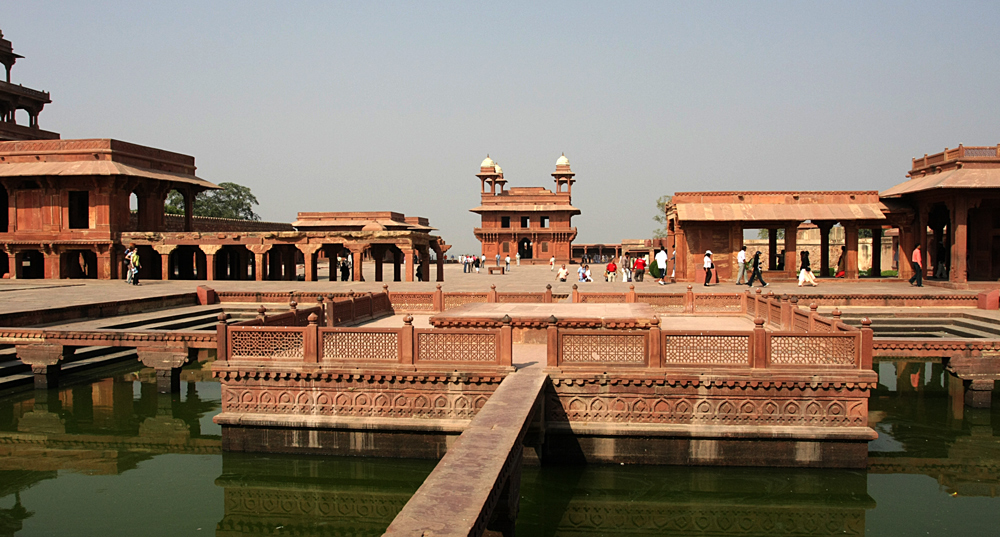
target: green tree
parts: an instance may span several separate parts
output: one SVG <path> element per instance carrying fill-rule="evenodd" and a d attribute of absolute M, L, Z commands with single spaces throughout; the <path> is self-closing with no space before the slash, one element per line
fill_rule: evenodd
<path fill-rule="evenodd" d="M 767 239 L 769 236 L 769 229 L 759 229 L 758 232 L 758 239 Z M 784 228 L 777 228 L 777 240 L 784 240 Z"/>
<path fill-rule="evenodd" d="M 194 204 L 194 215 L 198 216 L 247 220 L 260 220 L 260 216 L 254 212 L 253 207 L 260 204 L 249 188 L 235 183 L 224 182 L 219 184 L 222 189 L 203 192 L 197 195 Z M 165 213 L 170 214 L 184 214 L 184 207 L 183 196 L 175 190 L 169 193 L 165 205 Z"/>
<path fill-rule="evenodd" d="M 661 226 L 653 231 L 653 238 L 666 238 L 668 235 L 667 229 L 666 208 L 667 204 L 672 200 L 672 196 L 666 195 L 660 197 L 656 200 L 657 210 L 657 214 L 652 218 Z"/>

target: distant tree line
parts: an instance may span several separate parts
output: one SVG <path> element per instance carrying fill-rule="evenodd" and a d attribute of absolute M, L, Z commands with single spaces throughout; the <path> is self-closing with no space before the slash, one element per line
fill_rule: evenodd
<path fill-rule="evenodd" d="M 252 209 L 260 203 L 248 187 L 229 182 L 219 183 L 221 190 L 211 190 L 202 192 L 197 195 L 194 202 L 194 216 L 260 221 L 260 216 Z M 170 214 L 184 215 L 184 202 L 183 197 L 177 190 L 169 192 L 165 205 L 165 213 Z"/>

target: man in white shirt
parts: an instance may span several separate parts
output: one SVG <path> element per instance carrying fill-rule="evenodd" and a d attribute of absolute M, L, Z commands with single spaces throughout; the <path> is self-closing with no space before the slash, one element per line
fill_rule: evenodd
<path fill-rule="evenodd" d="M 712 276 L 712 269 L 714 269 L 714 264 L 712 258 L 712 252 L 708 249 L 705 254 L 703 263 L 703 267 L 705 271 L 705 279 L 704 286 L 709 286 Z"/>
<path fill-rule="evenodd" d="M 745 284 L 744 280 L 747 275 L 747 263 L 746 252 L 747 248 L 744 244 L 739 252 L 737 256 L 738 272 L 737 284 L 741 285 Z"/>
<path fill-rule="evenodd" d="M 508 254 L 505 258 L 505 272 L 509 272 L 510 270 L 510 264 L 511 260 L 509 255 Z"/>
<path fill-rule="evenodd" d="M 668 260 L 668 255 L 665 249 L 660 249 L 655 255 L 654 259 L 660 272 L 660 277 L 656 282 L 661 285 L 665 285 L 664 277 L 665 277 L 667 268 Z"/>

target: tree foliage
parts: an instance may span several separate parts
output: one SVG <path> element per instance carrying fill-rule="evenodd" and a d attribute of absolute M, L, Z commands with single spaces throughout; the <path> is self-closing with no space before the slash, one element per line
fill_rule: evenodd
<path fill-rule="evenodd" d="M 653 219 L 655 221 L 661 226 L 653 231 L 653 238 L 666 238 L 668 235 L 667 229 L 666 206 L 672 200 L 672 196 L 666 195 L 660 197 L 656 200 L 657 212 Z"/>
<path fill-rule="evenodd" d="M 194 215 L 197 216 L 246 220 L 260 220 L 260 216 L 254 212 L 253 207 L 260 204 L 249 188 L 235 183 L 224 182 L 219 184 L 222 189 L 203 192 L 197 195 L 194 204 Z M 165 205 L 165 213 L 184 215 L 184 204 L 183 197 L 178 191 L 174 190 L 168 194 Z"/>

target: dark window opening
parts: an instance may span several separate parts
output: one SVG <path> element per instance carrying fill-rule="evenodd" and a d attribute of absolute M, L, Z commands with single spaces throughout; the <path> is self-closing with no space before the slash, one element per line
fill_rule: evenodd
<path fill-rule="evenodd" d="M 69 229 L 85 229 L 89 228 L 89 191 L 69 191 L 69 205 L 68 209 L 69 215 Z"/>
<path fill-rule="evenodd" d="M 526 216 L 522 216 L 521 219 L 521 228 L 525 228 L 526 229 L 530 227 L 530 217 Z"/>
<path fill-rule="evenodd" d="M 547 216 L 541 216 L 540 219 L 540 227 L 543 228 L 548 228 L 549 226 L 549 217 Z"/>
<path fill-rule="evenodd" d="M 510 221 L 510 217 L 508 216 L 502 216 L 501 219 L 501 228 L 510 228 L 511 226 Z"/>
<path fill-rule="evenodd" d="M 504 253 L 508 253 L 509 251 L 509 244 L 508 242 L 504 242 L 502 245 L 502 250 Z"/>
<path fill-rule="evenodd" d="M 9 229 L 9 199 L 7 191 L 3 186 L 0 186 L 0 233 L 6 233 Z"/>
<path fill-rule="evenodd" d="M 544 252 L 548 252 L 549 244 L 548 242 L 542 242 L 541 245 L 541 251 Z"/>

